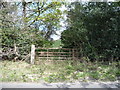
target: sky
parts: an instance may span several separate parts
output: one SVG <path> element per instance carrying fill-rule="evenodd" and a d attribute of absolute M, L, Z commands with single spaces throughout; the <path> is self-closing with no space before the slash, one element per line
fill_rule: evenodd
<path fill-rule="evenodd" d="M 55 32 L 59 35 L 54 35 L 50 36 L 54 39 L 52 40 L 56 40 L 60 39 L 61 34 L 65 29 L 65 23 L 64 23 L 67 18 L 65 14 L 63 15 L 62 15 L 64 19 L 60 21 L 61 28 L 59 28 L 61 29 Z M 66 10 L 67 9 L 64 4 L 60 9 L 62 11 Z"/>

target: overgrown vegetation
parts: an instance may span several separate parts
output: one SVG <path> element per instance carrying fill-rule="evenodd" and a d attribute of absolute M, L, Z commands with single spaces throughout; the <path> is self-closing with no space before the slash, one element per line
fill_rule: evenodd
<path fill-rule="evenodd" d="M 39 82 L 43 81 L 51 83 L 54 82 L 67 82 L 84 81 L 116 81 L 120 76 L 120 69 L 119 71 L 120 66 L 120 62 L 105 63 L 103 62 L 93 62 L 81 61 L 83 62 L 75 61 L 51 61 L 41 60 L 41 62 L 40 63 L 35 65 L 31 65 L 27 63 L 22 61 L 23 62 L 18 62 L 4 61 L 0 62 L 1 66 L 1 71 L 2 69 L 1 76 L 1 81 L 6 82 Z"/>
<path fill-rule="evenodd" d="M 62 6 L 62 2 L 55 1 L 37 2 L 31 3 L 33 2 L 5 2 L 3 1 L 4 0 L 0 1 L 0 25 L 1 39 L 1 45 L 3 54 L 2 58 L 5 59 L 11 59 L 9 60 L 15 59 L 16 56 L 19 60 L 21 58 L 25 60 L 27 57 L 24 56 L 28 56 L 30 52 L 30 48 L 31 44 L 33 44 L 37 47 L 48 47 L 52 46 L 52 40 L 51 35 L 55 34 L 57 30 L 58 30 L 60 26 L 59 24 L 61 16 L 61 10 L 58 9 Z M 20 49 L 19 49 L 14 52 L 12 52 L 16 47 L 20 47 Z M 23 54 L 24 53 L 26 54 Z M 23 58 L 24 57 L 26 58 Z"/>
<path fill-rule="evenodd" d="M 51 82 L 76 81 L 76 80 L 83 81 L 114 81 L 120 78 L 120 2 L 91 2 L 87 3 L 73 2 L 68 5 L 68 6 L 64 3 L 57 0 L 54 1 L 48 0 L 45 2 L 24 2 L 12 2 L 14 3 L 7 2 L 3 2 L 3 0 L 0 3 L 0 32 L 1 38 L 0 58 L 5 60 L 0 62 L 1 72 L 1 76 L 0 80 L 4 82 L 39 82 L 43 80 L 47 82 Z M 71 48 L 77 48 L 79 54 L 77 60 L 65 61 L 56 61 L 58 60 L 50 61 L 42 60 L 39 64 L 31 65 L 24 61 L 30 61 L 30 47 L 32 43 L 37 47 L 60 47 L 60 42 L 62 42 L 62 47 Z M 66 25 L 63 32 L 61 36 L 61 41 L 57 40 L 54 44 L 52 37 L 51 36 L 58 33 L 55 32 L 60 29 L 61 25 L 60 24 L 62 20 Z M 65 12 L 60 10 L 63 4 L 67 9 Z M 65 23 L 63 18 L 67 13 L 67 19 Z M 36 50 L 36 57 L 39 53 L 40 49 Z M 54 58 L 59 58 L 56 54 Z M 61 50 L 62 53 L 65 50 Z"/>
<path fill-rule="evenodd" d="M 80 2 L 72 2 L 68 7 L 69 10 L 67 16 L 67 27 L 65 31 L 63 31 L 61 38 L 61 40 L 64 45 L 64 47 L 68 47 L 77 48 L 80 50 L 80 56 L 83 57 L 83 56 L 92 60 L 109 60 L 107 61 L 114 60 L 119 60 L 120 56 L 120 16 L 119 18 L 120 14 L 120 2 L 94 2 L 84 3 L 84 4 Z"/>

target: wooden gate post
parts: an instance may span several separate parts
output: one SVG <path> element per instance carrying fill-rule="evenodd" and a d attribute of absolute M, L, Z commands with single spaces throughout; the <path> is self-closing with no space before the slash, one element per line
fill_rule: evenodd
<path fill-rule="evenodd" d="M 74 49 L 72 49 L 72 53 L 73 61 L 75 59 L 74 54 Z"/>
<path fill-rule="evenodd" d="M 32 44 L 31 47 L 31 58 L 30 63 L 33 64 L 35 63 L 35 45 Z"/>
<path fill-rule="evenodd" d="M 47 61 L 48 59 L 48 53 L 49 53 L 47 48 Z"/>

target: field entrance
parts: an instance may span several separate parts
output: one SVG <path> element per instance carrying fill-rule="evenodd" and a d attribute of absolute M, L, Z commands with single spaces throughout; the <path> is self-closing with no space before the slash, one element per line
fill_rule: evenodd
<path fill-rule="evenodd" d="M 61 60 L 73 60 L 77 59 L 78 55 L 78 53 L 77 49 L 65 48 L 37 48 L 35 51 L 36 55 L 36 59 L 39 60 L 58 60 L 56 61 Z"/>

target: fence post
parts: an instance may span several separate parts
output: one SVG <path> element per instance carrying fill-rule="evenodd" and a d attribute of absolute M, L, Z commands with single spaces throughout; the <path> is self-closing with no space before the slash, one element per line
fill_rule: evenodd
<path fill-rule="evenodd" d="M 18 53 L 17 52 L 17 48 L 15 42 L 14 44 L 14 54 Z"/>
<path fill-rule="evenodd" d="M 31 47 L 31 58 L 30 63 L 33 64 L 35 63 L 35 45 L 32 44 Z"/>
<path fill-rule="evenodd" d="M 48 48 L 47 50 L 47 61 L 48 59 Z"/>
<path fill-rule="evenodd" d="M 75 59 L 74 56 L 74 49 L 72 49 L 72 53 L 73 61 Z"/>

